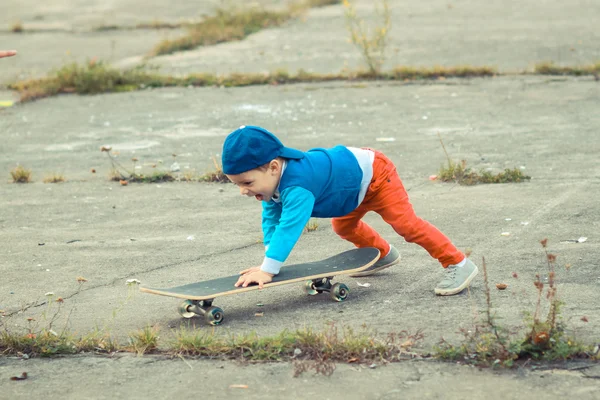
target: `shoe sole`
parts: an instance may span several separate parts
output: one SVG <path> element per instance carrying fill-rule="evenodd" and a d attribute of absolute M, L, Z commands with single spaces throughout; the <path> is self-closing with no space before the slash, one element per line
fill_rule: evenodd
<path fill-rule="evenodd" d="M 386 268 L 388 268 L 394 265 L 400 263 L 401 259 L 400 255 L 397 259 L 390 263 L 376 268 L 354 274 L 348 275 L 351 277 L 360 277 L 369 276 Z"/>
<path fill-rule="evenodd" d="M 473 271 L 469 276 L 463 283 L 463 284 L 456 288 L 448 289 L 443 289 L 435 288 L 434 290 L 436 295 L 447 296 L 457 294 L 464 290 L 464 289 L 468 287 L 472 280 L 476 277 L 478 273 L 478 269 L 476 266 Z"/>

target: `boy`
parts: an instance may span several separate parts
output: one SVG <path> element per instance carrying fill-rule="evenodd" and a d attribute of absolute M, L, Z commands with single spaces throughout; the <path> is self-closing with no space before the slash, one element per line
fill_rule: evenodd
<path fill-rule="evenodd" d="M 380 259 L 366 270 L 351 276 L 367 276 L 398 263 L 400 259 L 400 252 L 360 219 L 369 211 L 375 211 L 407 241 L 419 244 L 446 269 L 446 277 L 434 288 L 437 295 L 454 295 L 466 288 L 478 272 L 478 268 L 462 253 L 434 226 L 416 216 L 394 165 L 385 155 L 375 150 L 338 146 L 328 149 L 313 149 L 305 152 L 285 147 L 270 131 L 254 126 L 241 126 L 225 139 L 222 156 L 223 172 L 239 187 L 242 195 L 251 196 L 263 202 L 262 225 L 266 253 L 262 265 L 241 271 L 236 287 L 257 283 L 261 288 L 276 275 L 301 235 L 309 217 L 332 218 L 333 230 L 341 237 L 360 247 L 377 247 L 381 253 Z"/>

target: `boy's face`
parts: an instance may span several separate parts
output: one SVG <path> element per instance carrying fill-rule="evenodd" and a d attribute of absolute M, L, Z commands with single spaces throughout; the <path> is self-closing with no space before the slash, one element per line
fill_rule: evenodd
<path fill-rule="evenodd" d="M 270 201 L 279 184 L 281 173 L 281 169 L 282 165 L 280 160 L 276 159 L 271 161 L 266 169 L 258 168 L 236 175 L 226 175 L 229 179 L 239 187 L 241 194 L 250 197 L 254 197 L 258 200 L 267 202 Z"/>

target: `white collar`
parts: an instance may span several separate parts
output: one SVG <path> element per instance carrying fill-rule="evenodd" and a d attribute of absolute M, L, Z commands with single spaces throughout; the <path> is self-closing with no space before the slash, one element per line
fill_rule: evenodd
<path fill-rule="evenodd" d="M 272 197 L 272 200 L 277 203 L 279 203 L 281 202 L 279 189 L 279 184 L 278 186 Z M 280 178 L 280 182 L 287 165 L 287 161 L 284 159 L 282 164 L 282 168 Z"/>

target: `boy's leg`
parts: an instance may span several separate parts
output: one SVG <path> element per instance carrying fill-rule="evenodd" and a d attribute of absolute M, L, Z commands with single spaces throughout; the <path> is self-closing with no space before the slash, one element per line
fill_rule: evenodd
<path fill-rule="evenodd" d="M 340 217 L 332 218 L 332 225 L 334 232 L 342 238 L 351 242 L 360 248 L 365 247 L 375 247 L 381 252 L 380 257 L 386 256 L 390 249 L 389 243 L 382 238 L 373 228 L 361 220 L 368 210 L 362 203 L 360 206 L 347 215 Z"/>
<path fill-rule="evenodd" d="M 450 240 L 433 225 L 416 216 L 407 194 L 392 162 L 381 153 L 376 152 L 374 167 L 374 179 L 377 183 L 370 204 L 370 209 L 380 214 L 384 220 L 390 224 L 395 230 L 409 242 L 417 243 L 426 250 L 446 268 L 445 278 L 435 287 L 435 293 L 439 295 L 453 295 L 459 293 L 466 288 L 478 273 L 477 267 L 469 260 L 452 244 Z"/>
<path fill-rule="evenodd" d="M 463 253 L 458 250 L 446 236 L 433 225 L 417 216 L 409 200 L 408 195 L 400 179 L 392 162 L 380 152 L 376 152 L 376 160 L 374 164 L 374 179 L 376 183 L 377 190 L 370 202 L 370 209 L 380 214 L 387 223 L 408 242 L 415 243 L 421 246 L 434 258 L 440 261 L 443 267 L 460 263 L 465 257 Z"/>
<path fill-rule="evenodd" d="M 335 232 L 342 238 L 350 241 L 360 248 L 365 247 L 376 247 L 380 252 L 380 258 L 372 265 L 365 270 L 349 275 L 352 277 L 359 277 L 368 276 L 396 264 L 400 262 L 400 253 L 386 241 L 372 228 L 361 220 L 368 210 L 368 205 L 363 204 L 349 214 L 345 216 L 332 219 L 332 225 Z"/>

